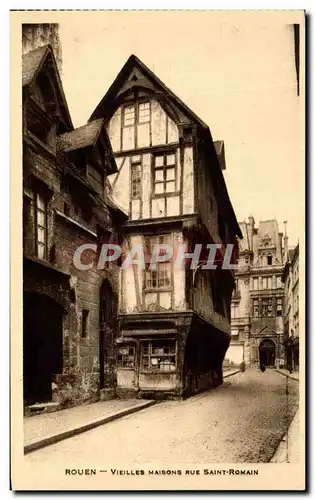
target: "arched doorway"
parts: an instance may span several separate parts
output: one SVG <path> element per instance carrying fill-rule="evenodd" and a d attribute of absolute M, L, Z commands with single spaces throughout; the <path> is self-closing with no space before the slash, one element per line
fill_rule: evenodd
<path fill-rule="evenodd" d="M 265 366 L 274 367 L 275 363 L 275 344 L 272 340 L 268 339 L 265 339 L 261 341 L 259 348 L 259 356 L 260 364 L 264 364 Z"/>
<path fill-rule="evenodd" d="M 111 387 L 114 381 L 114 372 L 115 360 L 114 343 L 117 326 L 117 296 L 112 287 L 108 279 L 105 279 L 100 289 L 100 303 L 99 324 L 100 328 L 99 339 L 99 350 L 100 372 L 100 389 L 107 387 Z"/>
<path fill-rule="evenodd" d="M 61 305 L 46 295 L 38 293 L 29 293 L 25 292 L 23 303 L 23 373 L 24 401 L 26 405 L 31 405 L 37 403 L 48 402 L 52 400 L 52 388 L 53 374 L 62 373 L 63 357 L 63 335 L 62 331 L 63 315 L 64 310 Z"/>

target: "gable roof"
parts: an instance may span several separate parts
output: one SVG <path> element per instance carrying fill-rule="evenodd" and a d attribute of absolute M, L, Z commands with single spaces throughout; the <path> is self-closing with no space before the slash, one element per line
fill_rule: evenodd
<path fill-rule="evenodd" d="M 47 59 L 50 58 L 53 66 L 57 90 L 58 88 L 60 104 L 62 104 L 63 115 L 66 120 L 68 128 L 72 131 L 73 127 L 72 121 L 68 107 L 62 84 L 59 72 L 52 48 L 50 45 L 44 45 L 27 53 L 22 56 L 22 84 L 23 88 L 32 85 Z"/>
<path fill-rule="evenodd" d="M 58 149 L 65 152 L 69 152 L 75 150 L 85 148 L 90 146 L 94 146 L 100 134 L 104 121 L 105 120 L 101 118 L 88 123 L 71 131 L 58 136 L 57 141 L 57 145 Z"/>
<path fill-rule="evenodd" d="M 32 51 L 27 53 L 22 56 L 22 81 L 23 87 L 30 84 L 33 80 L 37 72 L 46 53 L 47 49 L 47 45 L 38 48 Z"/>
<path fill-rule="evenodd" d="M 209 127 L 177 96 L 136 56 L 131 55 L 118 74 L 114 81 L 89 118 L 89 122 L 103 116 L 106 120 L 110 118 L 115 110 L 117 100 L 119 97 L 119 92 L 122 88 L 131 74 L 133 70 L 140 71 L 142 77 L 138 78 L 134 74 L 135 82 L 130 81 L 129 87 L 125 85 L 125 91 L 137 85 L 149 89 L 154 90 L 163 96 L 163 100 L 171 106 L 174 105 L 179 112 L 179 121 L 182 123 L 186 121 L 195 123 L 199 129 L 211 159 L 210 163 L 214 170 L 214 175 L 216 176 L 217 194 L 219 200 L 224 198 L 226 203 L 223 205 L 221 200 L 221 210 L 227 213 L 227 217 L 232 225 L 236 235 L 242 238 L 242 233 L 229 198 L 225 182 L 221 169 L 225 164 L 223 141 L 218 141 L 217 147 L 214 144 Z M 147 84 L 144 83 L 144 79 L 147 79 Z M 220 151 L 220 158 L 217 152 Z"/>
<path fill-rule="evenodd" d="M 140 71 L 149 82 L 147 86 L 153 89 L 157 88 L 176 102 L 183 114 L 188 116 L 193 121 L 198 123 L 202 128 L 207 128 L 206 124 L 177 96 L 136 56 L 132 54 L 122 68 L 110 88 L 97 106 L 90 117 L 89 121 L 104 115 L 104 111 L 107 111 L 114 98 L 116 98 L 117 93 L 127 78 L 134 68 L 140 69 Z M 143 81 L 139 83 L 143 85 Z"/>

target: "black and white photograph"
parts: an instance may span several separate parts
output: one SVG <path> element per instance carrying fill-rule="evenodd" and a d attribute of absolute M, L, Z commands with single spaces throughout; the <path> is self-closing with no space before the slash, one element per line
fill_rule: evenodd
<path fill-rule="evenodd" d="M 11 73 L 13 126 L 12 159 L 12 240 L 13 256 L 11 345 L 12 485 L 15 490 L 305 490 L 305 15 L 303 11 L 54 11 L 11 11 Z"/>

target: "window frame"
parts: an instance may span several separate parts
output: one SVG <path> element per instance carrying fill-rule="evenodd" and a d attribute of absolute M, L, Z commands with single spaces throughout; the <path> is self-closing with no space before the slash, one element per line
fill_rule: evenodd
<path fill-rule="evenodd" d="M 48 202 L 45 196 L 38 190 L 32 191 L 33 195 L 33 200 L 32 198 L 33 203 L 34 219 L 34 232 L 35 254 L 36 258 L 46 261 L 48 260 Z M 44 230 L 44 241 L 39 241 L 38 231 L 39 227 Z M 38 223 L 38 214 L 42 213 L 44 217 L 44 225 Z M 43 245 L 44 252 L 43 256 L 39 255 L 39 245 Z M 38 200 L 39 196 L 43 202 L 44 208 L 38 207 Z"/>
<path fill-rule="evenodd" d="M 178 153 L 176 149 L 167 149 L 167 150 L 156 152 L 152 154 L 152 198 L 158 198 L 177 195 L 180 193 L 177 188 L 178 180 Z M 171 171 L 169 170 L 174 170 L 174 179 L 167 179 L 167 171 Z M 158 171 L 163 173 L 163 180 L 156 180 L 156 172 Z M 174 163 L 167 165 L 167 156 L 174 156 Z M 174 183 L 174 190 L 171 191 L 167 191 L 167 183 Z M 161 157 L 163 158 L 163 165 L 156 165 L 156 158 Z M 163 192 L 156 192 L 156 185 L 163 185 Z"/>
<path fill-rule="evenodd" d="M 118 344 L 117 349 L 116 361 L 117 363 L 117 369 L 126 370 L 134 370 L 136 367 L 136 345 L 132 343 L 128 342 L 123 342 L 125 343 Z M 131 366 L 127 365 L 124 365 L 124 361 L 125 359 L 130 360 L 131 356 L 132 358 L 132 364 Z M 124 348 L 128 348 L 128 354 L 119 353 L 119 348 L 123 349 Z M 118 356 L 122 356 L 121 360 L 121 364 Z M 130 349 L 132 349 L 133 353 L 134 354 L 130 354 Z"/>
<path fill-rule="evenodd" d="M 142 198 L 142 157 L 143 156 L 139 155 L 139 160 L 135 160 L 132 158 L 138 158 L 138 156 L 131 156 L 130 159 L 130 197 L 131 201 L 136 200 L 141 200 Z M 137 180 L 137 187 L 139 191 L 135 197 L 133 194 L 133 184 L 134 178 L 133 180 L 134 167 L 138 167 L 138 169 L 135 173 L 139 174 L 139 178 L 135 180 Z"/>
<path fill-rule="evenodd" d="M 152 269 L 146 268 L 144 271 L 144 292 L 155 292 L 172 291 L 173 287 L 172 282 L 173 278 L 172 275 L 173 271 L 172 262 L 171 258 L 164 262 L 156 262 L 156 269 Z M 149 261 L 150 263 L 155 244 L 171 244 L 172 237 L 171 233 L 166 233 L 159 235 L 151 235 L 145 237 L 145 245 L 146 249 L 149 249 L 148 254 L 150 258 Z M 165 265 L 167 265 L 169 276 L 168 274 L 169 283 L 166 285 L 159 286 L 159 273 Z M 156 272 L 156 279 L 158 284 L 156 287 L 148 286 L 149 276 Z"/>
<path fill-rule="evenodd" d="M 176 373 L 178 368 L 178 343 L 176 339 L 167 337 L 168 338 L 150 339 L 145 339 L 141 340 L 140 345 L 140 373 L 152 373 L 167 374 Z M 174 358 L 174 369 L 168 370 L 155 369 L 153 364 L 151 362 L 152 358 L 162 358 L 166 359 L 169 358 Z M 173 345 L 174 352 L 168 353 L 154 353 L 152 348 L 153 344 L 158 344 L 162 345 L 164 344 L 163 350 L 168 343 L 170 347 L 172 343 Z M 144 349 L 146 343 L 147 345 L 147 354 L 144 354 Z M 144 366 L 144 358 L 148 359 L 147 360 L 147 364 Z M 159 363 L 156 364 L 160 367 Z"/>

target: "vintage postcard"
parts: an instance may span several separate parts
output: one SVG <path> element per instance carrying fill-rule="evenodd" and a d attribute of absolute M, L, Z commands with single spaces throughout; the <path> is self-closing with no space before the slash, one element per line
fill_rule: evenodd
<path fill-rule="evenodd" d="M 293 490 L 305 490 L 305 192 L 305 14 L 300 11 L 11 11 L 11 250 L 11 386 L 11 474 L 13 490 L 204 490 Z"/>

